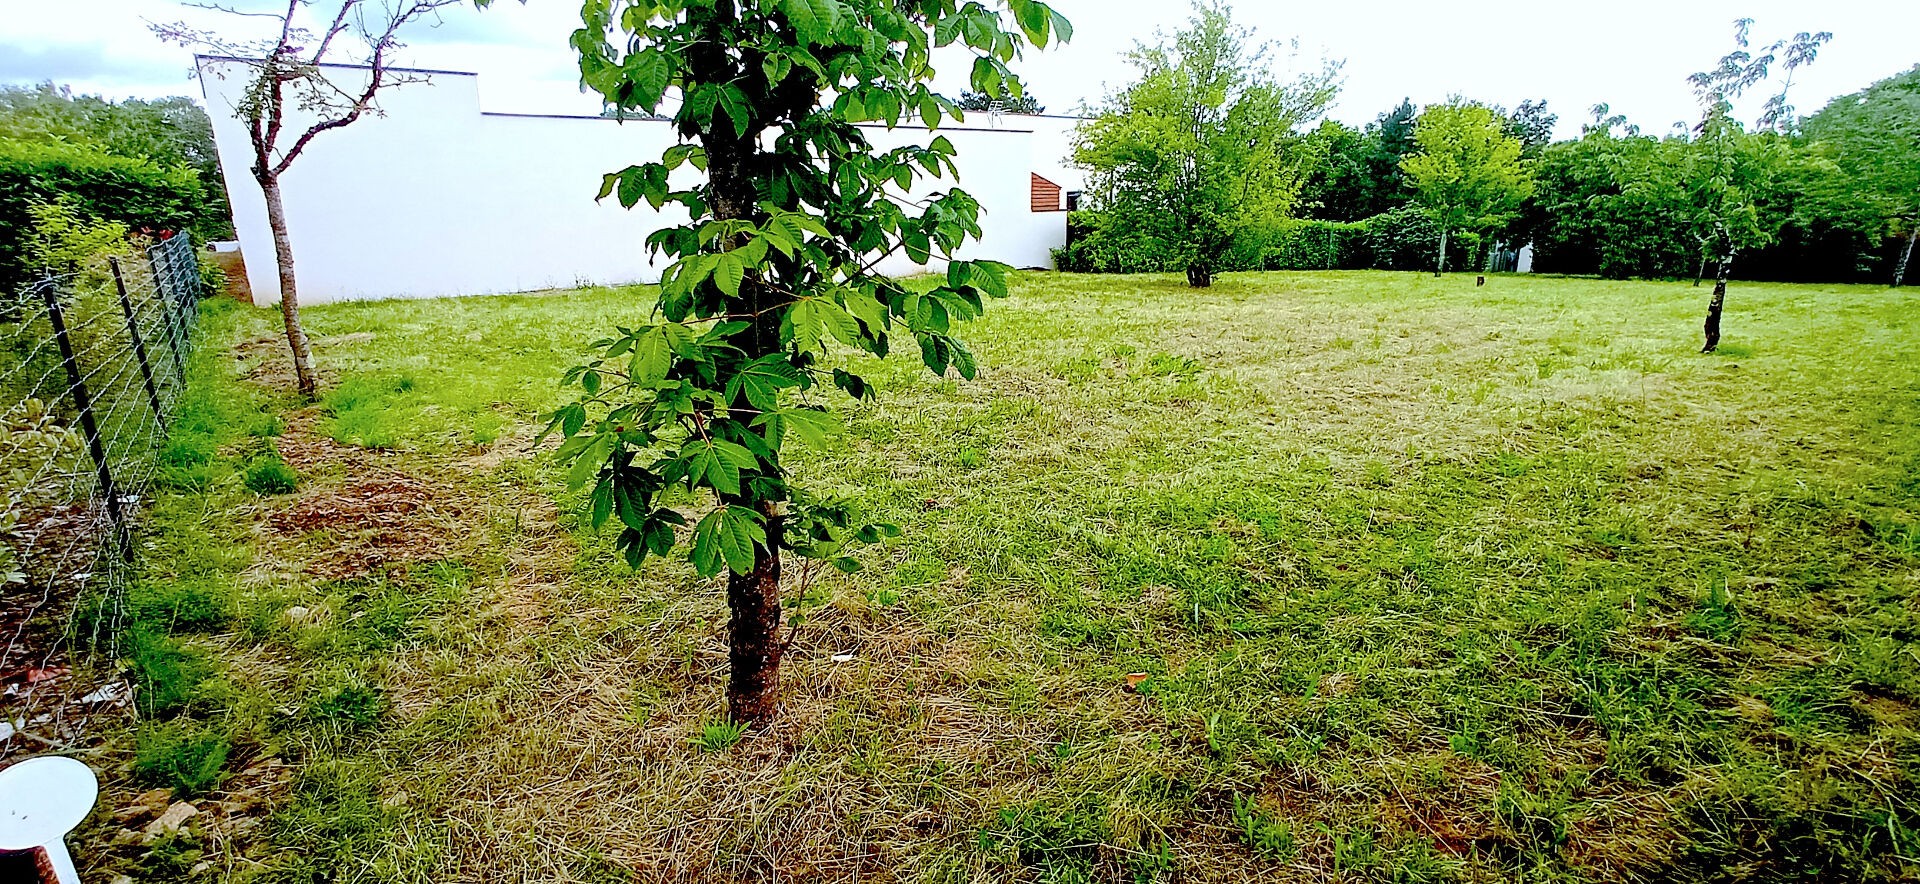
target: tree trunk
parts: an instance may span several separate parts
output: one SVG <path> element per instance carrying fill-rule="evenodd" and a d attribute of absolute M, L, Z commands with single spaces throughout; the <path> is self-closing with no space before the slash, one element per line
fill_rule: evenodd
<path fill-rule="evenodd" d="M 1203 288 L 1210 287 L 1212 279 L 1211 270 L 1207 266 L 1196 264 L 1188 267 L 1186 273 L 1190 287 L 1197 288 Z"/>
<path fill-rule="evenodd" d="M 1716 349 L 1721 337 L 1721 321 L 1732 257 L 1730 253 L 1723 256 L 1719 262 L 1715 286 L 1712 293 L 1704 326 L 1705 342 L 1701 353 L 1711 353 Z"/>
<path fill-rule="evenodd" d="M 1697 268 L 1696 277 L 1693 283 L 1693 287 L 1699 287 L 1704 277 L 1705 269 L 1709 260 L 1704 254 L 1701 258 Z"/>
<path fill-rule="evenodd" d="M 1449 229 L 1443 228 L 1438 251 L 1434 278 L 1440 278 L 1444 272 L 1446 260 L 1446 255 L 1450 234 Z"/>
<path fill-rule="evenodd" d="M 1916 242 L 1920 242 L 1920 224 L 1915 229 L 1910 235 L 1906 246 L 1897 262 L 1891 287 L 1898 288 L 1903 285 L 1904 277 L 1915 249 Z"/>
<path fill-rule="evenodd" d="M 730 720 L 739 723 L 762 723 L 777 717 L 780 700 L 779 666 L 782 654 L 781 564 L 786 501 L 760 501 L 756 506 L 764 518 L 766 544 L 756 547 L 753 567 L 748 574 L 728 573 L 727 582 L 730 677 L 726 693 Z M 740 137 L 729 130 L 702 133 L 700 137 L 708 157 L 711 208 L 716 220 L 759 220 L 755 178 L 768 163 L 760 148 L 757 127 Z M 743 349 L 748 360 L 781 352 L 780 337 L 781 313 L 773 308 L 782 296 L 766 284 L 760 269 L 750 267 L 740 289 L 741 311 L 754 315 Z M 742 247 L 746 237 L 737 237 L 731 246 Z M 709 63 L 725 66 L 725 58 L 715 58 Z M 768 467 L 777 472 L 777 463 Z"/>
<path fill-rule="evenodd" d="M 747 574 L 728 573 L 727 593 L 730 612 L 729 635 L 730 680 L 727 689 L 728 716 L 736 723 L 757 723 L 771 720 L 777 713 L 780 696 L 779 667 L 783 649 L 781 642 L 782 610 L 780 594 L 781 562 L 779 539 L 783 536 L 784 503 L 768 503 L 762 507 L 769 544 L 756 550 L 754 568 Z"/>
<path fill-rule="evenodd" d="M 317 396 L 317 378 L 313 366 L 310 344 L 300 322 L 294 258 L 286 223 L 280 184 L 275 176 L 256 175 L 265 196 L 269 223 L 274 243 L 280 291 L 280 307 L 292 356 L 299 394 L 305 401 L 313 401 Z"/>

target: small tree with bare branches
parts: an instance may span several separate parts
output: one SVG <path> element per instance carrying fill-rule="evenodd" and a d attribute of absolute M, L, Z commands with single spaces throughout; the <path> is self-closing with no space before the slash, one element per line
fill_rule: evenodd
<path fill-rule="evenodd" d="M 263 192 L 275 250 L 282 313 L 301 397 L 312 400 L 319 387 L 308 340 L 300 323 L 294 253 L 287 228 L 281 178 L 315 138 L 330 130 L 343 128 L 370 114 L 380 114 L 376 101 L 382 90 L 423 79 L 425 75 L 392 68 L 393 55 L 403 46 L 397 35 L 408 25 L 437 18 L 443 8 L 464 4 L 468 0 L 333 0 L 331 18 L 313 18 L 327 24 L 318 31 L 296 23 L 303 13 L 316 12 L 314 0 L 288 0 L 283 12 L 250 12 L 219 4 L 186 3 L 191 7 L 271 21 L 273 36 L 255 39 L 235 39 L 180 23 L 151 25 L 158 37 L 245 67 L 250 84 L 235 114 L 247 126 L 252 152 L 251 173 Z M 364 82 L 339 83 L 329 77 L 325 66 L 351 66 L 364 72 Z"/>

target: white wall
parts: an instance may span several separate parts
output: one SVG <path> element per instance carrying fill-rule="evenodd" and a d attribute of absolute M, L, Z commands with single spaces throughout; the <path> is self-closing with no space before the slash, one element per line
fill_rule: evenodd
<path fill-rule="evenodd" d="M 612 199 L 594 203 L 602 174 L 656 158 L 674 140 L 667 123 L 483 113 L 477 75 L 436 71 L 424 82 L 404 84 L 382 93 L 380 114 L 316 137 L 281 180 L 303 304 L 343 300 L 507 293 L 588 285 L 656 281 L 662 268 L 649 260 L 643 241 L 656 228 L 684 220 L 684 212 L 655 213 L 642 204 L 629 212 Z M 942 127 L 959 152 L 960 185 L 982 203 L 984 238 L 963 250 L 961 257 L 995 259 L 1020 267 L 1051 267 L 1050 249 L 1065 244 L 1065 215 L 1030 211 L 1028 174 L 1035 169 L 1035 134 L 1023 128 Z M 232 111 L 247 82 L 247 68 L 236 62 L 202 57 L 200 71 L 255 302 L 277 303 L 279 286 L 263 196 L 251 176 L 252 156 L 247 131 Z M 922 130 L 873 128 L 868 136 L 881 149 L 933 137 Z M 905 274 L 930 270 L 897 255 L 880 265 L 884 273 Z M 329 68 L 335 82 L 348 83 L 365 73 L 352 68 Z M 951 182 L 930 182 L 916 193 L 951 186 Z"/>

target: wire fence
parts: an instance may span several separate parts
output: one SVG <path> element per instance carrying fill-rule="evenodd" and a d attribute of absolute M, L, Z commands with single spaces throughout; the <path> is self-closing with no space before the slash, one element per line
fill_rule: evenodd
<path fill-rule="evenodd" d="M 6 501 L 0 525 L 0 704 L 0 755 L 65 747 L 79 739 L 90 716 L 127 705 L 132 692 L 111 665 L 119 658 L 118 628 L 137 550 L 133 532 L 150 492 L 175 405 L 185 386 L 201 283 L 195 250 L 184 233 L 125 255 L 87 263 L 71 272 L 45 275 L 0 304 L 0 493 Z"/>

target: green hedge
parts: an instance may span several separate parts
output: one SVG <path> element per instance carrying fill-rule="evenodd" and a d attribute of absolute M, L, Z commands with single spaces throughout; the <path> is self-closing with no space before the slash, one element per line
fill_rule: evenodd
<path fill-rule="evenodd" d="M 1368 228 L 1365 222 L 1341 222 L 1304 220 L 1289 223 L 1274 233 L 1268 244 L 1264 265 L 1269 270 L 1295 270 L 1368 269 L 1372 267 L 1373 252 L 1367 240 Z"/>
<path fill-rule="evenodd" d="M 1274 229 L 1246 235 L 1221 258 L 1215 272 L 1262 270 L 1317 270 L 1342 269 L 1431 270 L 1439 243 L 1439 229 L 1416 207 L 1406 207 L 1352 223 L 1311 220 L 1291 220 Z M 1099 212 L 1074 212 L 1069 219 L 1069 246 L 1055 251 L 1056 266 L 1062 271 L 1094 273 L 1141 273 L 1182 272 L 1186 269 L 1159 243 L 1146 238 L 1117 236 L 1103 226 Z M 1458 270 L 1478 269 L 1481 258 L 1479 235 L 1456 232 L 1449 240 L 1448 268 Z"/>
<path fill-rule="evenodd" d="M 196 176 L 190 169 L 161 167 L 147 160 L 119 157 L 68 145 L 0 141 L 0 291 L 13 291 L 35 271 L 24 265 L 23 238 L 31 228 L 28 207 L 36 203 L 61 202 L 75 209 L 85 219 L 120 221 L 135 229 L 182 230 L 192 226 L 195 208 L 206 200 Z"/>

